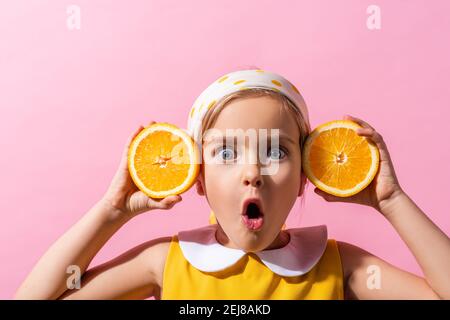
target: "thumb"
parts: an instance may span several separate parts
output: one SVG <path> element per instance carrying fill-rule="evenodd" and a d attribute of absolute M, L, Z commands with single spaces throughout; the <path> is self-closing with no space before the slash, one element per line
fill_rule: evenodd
<path fill-rule="evenodd" d="M 124 170 L 128 170 L 128 154 L 130 146 L 134 138 L 145 128 L 141 125 L 131 134 L 129 135 L 122 152 L 121 161 L 120 159 L 119 169 Z"/>
<path fill-rule="evenodd" d="M 338 197 L 328 193 L 316 187 L 314 190 L 315 193 L 322 197 L 325 201 L 330 202 L 344 202 L 345 200 L 345 198 Z"/>
<path fill-rule="evenodd" d="M 173 207 L 174 205 L 182 200 L 182 197 L 179 195 L 172 195 L 162 199 L 158 199 L 148 198 L 147 206 L 152 209 L 169 209 Z"/>

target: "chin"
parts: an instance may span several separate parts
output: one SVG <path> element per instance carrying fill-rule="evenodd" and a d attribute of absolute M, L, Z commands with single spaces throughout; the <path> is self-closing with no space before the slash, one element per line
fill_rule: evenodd
<path fill-rule="evenodd" d="M 252 234 L 240 240 L 239 246 L 241 249 L 247 252 L 255 252 L 265 250 L 263 249 L 269 245 L 270 244 L 264 244 L 261 240 L 257 235 L 252 235 Z"/>

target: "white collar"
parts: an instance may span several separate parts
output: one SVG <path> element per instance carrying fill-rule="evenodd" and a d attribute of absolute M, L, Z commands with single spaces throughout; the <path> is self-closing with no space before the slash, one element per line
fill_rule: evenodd
<path fill-rule="evenodd" d="M 321 258 L 326 248 L 328 237 L 326 225 L 320 225 L 309 227 L 286 229 L 290 236 L 290 240 L 288 244 L 282 248 L 259 251 L 255 253 L 267 267 L 280 276 L 285 276 L 289 277 L 302 275 L 310 271 Z M 213 272 L 222 270 L 234 264 L 246 254 L 244 250 L 229 248 L 222 245 L 216 240 L 217 223 L 200 228 L 178 232 L 179 245 L 184 256 L 189 263 L 199 270 L 206 272 Z"/>

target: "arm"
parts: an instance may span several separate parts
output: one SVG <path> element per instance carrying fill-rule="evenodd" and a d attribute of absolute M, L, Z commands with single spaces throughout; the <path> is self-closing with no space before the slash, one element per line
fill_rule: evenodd
<path fill-rule="evenodd" d="M 104 201 L 100 201 L 95 205 L 73 226 L 55 242 L 41 258 L 17 291 L 15 295 L 15 299 L 55 299 L 67 289 L 66 281 L 68 277 L 67 268 L 72 265 L 78 266 L 82 275 L 91 261 L 97 253 L 108 240 L 126 221 L 125 219 L 111 219 L 107 216 L 111 213 Z"/>
<path fill-rule="evenodd" d="M 81 280 L 81 288 L 68 290 L 57 299 L 145 299 L 149 297 L 159 298 L 162 285 L 162 273 L 171 238 L 170 236 L 149 241 L 134 248 L 121 255 L 115 259 L 93 268 L 85 272 Z"/>
<path fill-rule="evenodd" d="M 344 243 L 338 243 L 342 258 L 347 281 L 347 297 L 361 299 L 450 299 L 450 240 L 420 209 L 403 191 L 381 206 L 382 213 L 396 230 L 414 255 L 426 278 L 420 277 L 397 268 L 377 257 L 357 247 Z M 367 282 L 369 275 L 367 271 L 370 265 L 378 266 L 381 283 L 381 289 L 369 289 Z"/>
<path fill-rule="evenodd" d="M 123 225 L 126 221 L 110 221 L 107 217 L 107 210 L 105 211 L 100 201 L 77 223 L 55 242 L 41 258 L 15 294 L 14 299 L 144 299 L 158 294 L 160 282 L 158 276 L 164 264 L 167 245 L 170 241 L 170 237 L 155 239 L 142 244 L 128 251 L 116 258 L 86 271 L 92 259 L 114 233 Z M 67 282 L 71 274 L 66 273 L 67 267 L 72 265 L 79 266 L 81 276 L 80 289 L 69 289 Z"/>
<path fill-rule="evenodd" d="M 353 299 L 450 299 L 450 242 L 448 237 L 434 224 L 425 215 L 406 194 L 401 193 L 390 203 L 383 206 L 385 216 L 397 231 L 417 260 L 426 278 L 419 277 L 395 267 L 381 259 L 358 247 L 342 242 L 338 242 L 344 269 L 344 274 L 346 285 L 346 298 Z M 371 265 L 379 268 L 380 288 L 370 288 L 367 284 L 369 276 L 368 269 Z"/>
<path fill-rule="evenodd" d="M 377 257 L 355 246 L 340 242 L 339 246 L 345 274 L 347 293 L 349 298 L 367 299 L 402 299 L 406 298 L 423 299 L 450 299 L 450 241 L 447 235 L 439 229 L 413 201 L 408 197 L 399 184 L 388 149 L 382 137 L 376 130 L 363 120 L 350 116 L 344 118 L 357 122 L 362 128 L 357 130 L 357 134 L 367 138 L 377 145 L 380 153 L 380 166 L 376 176 L 370 185 L 355 195 L 345 198 L 341 198 L 316 190 L 326 201 L 355 203 L 372 207 L 384 216 L 395 229 L 411 251 L 425 275 L 425 279 L 399 269 Z M 381 283 L 381 289 L 369 289 L 367 283 L 369 276 L 367 270 L 370 265 L 378 267 Z"/>
<path fill-rule="evenodd" d="M 338 241 L 338 245 L 342 261 L 344 272 L 344 287 L 345 299 L 352 300 L 388 300 L 395 299 L 399 300 L 422 299 L 439 299 L 439 297 L 428 285 L 424 279 L 413 274 L 400 269 L 364 250 L 348 243 Z"/>
<path fill-rule="evenodd" d="M 14 299 L 55 299 L 61 296 L 68 288 L 66 281 L 71 276 L 67 272 L 68 266 L 78 266 L 82 282 L 91 283 L 77 292 L 70 293 L 70 297 L 90 297 L 99 298 L 103 296 L 113 297 L 134 296 L 144 296 L 152 293 L 154 288 L 154 273 L 158 255 L 161 251 L 161 246 L 156 243 L 144 245 L 134 249 L 114 260 L 91 270 L 86 270 L 93 258 L 114 233 L 118 231 L 124 224 L 137 215 L 155 209 L 169 209 L 181 200 L 181 196 L 172 196 L 162 199 L 152 199 L 137 189 L 129 175 L 127 161 L 128 148 L 132 140 L 140 131 L 142 127 L 130 136 L 124 149 L 119 167 L 104 197 L 97 203 L 72 227 L 55 242 L 41 258 L 14 295 Z M 114 277 L 114 283 L 108 286 L 108 292 L 100 292 L 106 285 L 103 279 L 110 279 Z M 136 276 L 132 278 L 129 272 L 136 272 Z"/>
<path fill-rule="evenodd" d="M 426 215 L 410 198 L 407 194 L 402 192 L 398 196 L 382 206 L 382 213 L 396 230 L 413 254 L 421 268 L 428 284 L 442 299 L 450 299 L 450 238 L 432 222 Z"/>

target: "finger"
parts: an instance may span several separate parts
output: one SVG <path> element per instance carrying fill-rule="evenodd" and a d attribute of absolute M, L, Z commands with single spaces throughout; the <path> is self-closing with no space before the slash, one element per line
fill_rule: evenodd
<path fill-rule="evenodd" d="M 144 128 L 141 124 L 138 129 L 134 130 L 136 131 L 134 132 L 130 135 L 129 136 L 126 143 L 126 149 L 128 149 L 131 144 L 131 143 L 133 140 Z"/>
<path fill-rule="evenodd" d="M 156 123 L 155 121 L 150 121 L 147 127 L 152 125 Z"/>
<path fill-rule="evenodd" d="M 331 194 L 327 193 L 316 187 L 314 190 L 315 193 L 322 197 L 325 201 L 330 202 L 350 202 L 349 198 L 345 197 L 338 197 Z"/>
<path fill-rule="evenodd" d="M 365 128 L 369 128 L 375 130 L 371 125 L 361 119 L 354 117 L 350 115 L 346 115 L 345 114 L 344 119 L 349 120 L 351 120 L 357 123 L 363 127 Z"/>
<path fill-rule="evenodd" d="M 182 197 L 179 195 L 173 195 L 162 199 L 158 199 L 148 198 L 148 206 L 149 208 L 158 209 L 169 209 L 173 207 L 176 203 L 181 201 Z"/>
<path fill-rule="evenodd" d="M 355 130 L 358 135 L 366 136 L 364 137 L 370 137 L 371 140 L 377 144 L 385 143 L 384 142 L 383 137 L 376 131 L 372 129 L 368 128 L 359 128 Z"/>
<path fill-rule="evenodd" d="M 158 208 L 161 209 L 167 209 L 165 210 L 172 208 L 176 203 L 181 201 L 182 200 L 181 196 L 170 196 L 163 199 L 159 202 L 158 203 Z"/>
<path fill-rule="evenodd" d="M 378 147 L 380 154 L 380 160 L 383 161 L 389 161 L 390 157 L 388 149 L 386 144 L 382 136 L 377 132 L 371 129 L 363 128 L 361 128 L 356 130 L 357 134 L 365 137 L 372 141 Z"/>
<path fill-rule="evenodd" d="M 127 169 L 128 153 L 130 146 L 133 140 L 144 128 L 141 124 L 133 133 L 129 135 L 125 144 L 125 146 L 122 153 L 121 161 L 119 167 L 119 168 L 123 169 Z"/>

